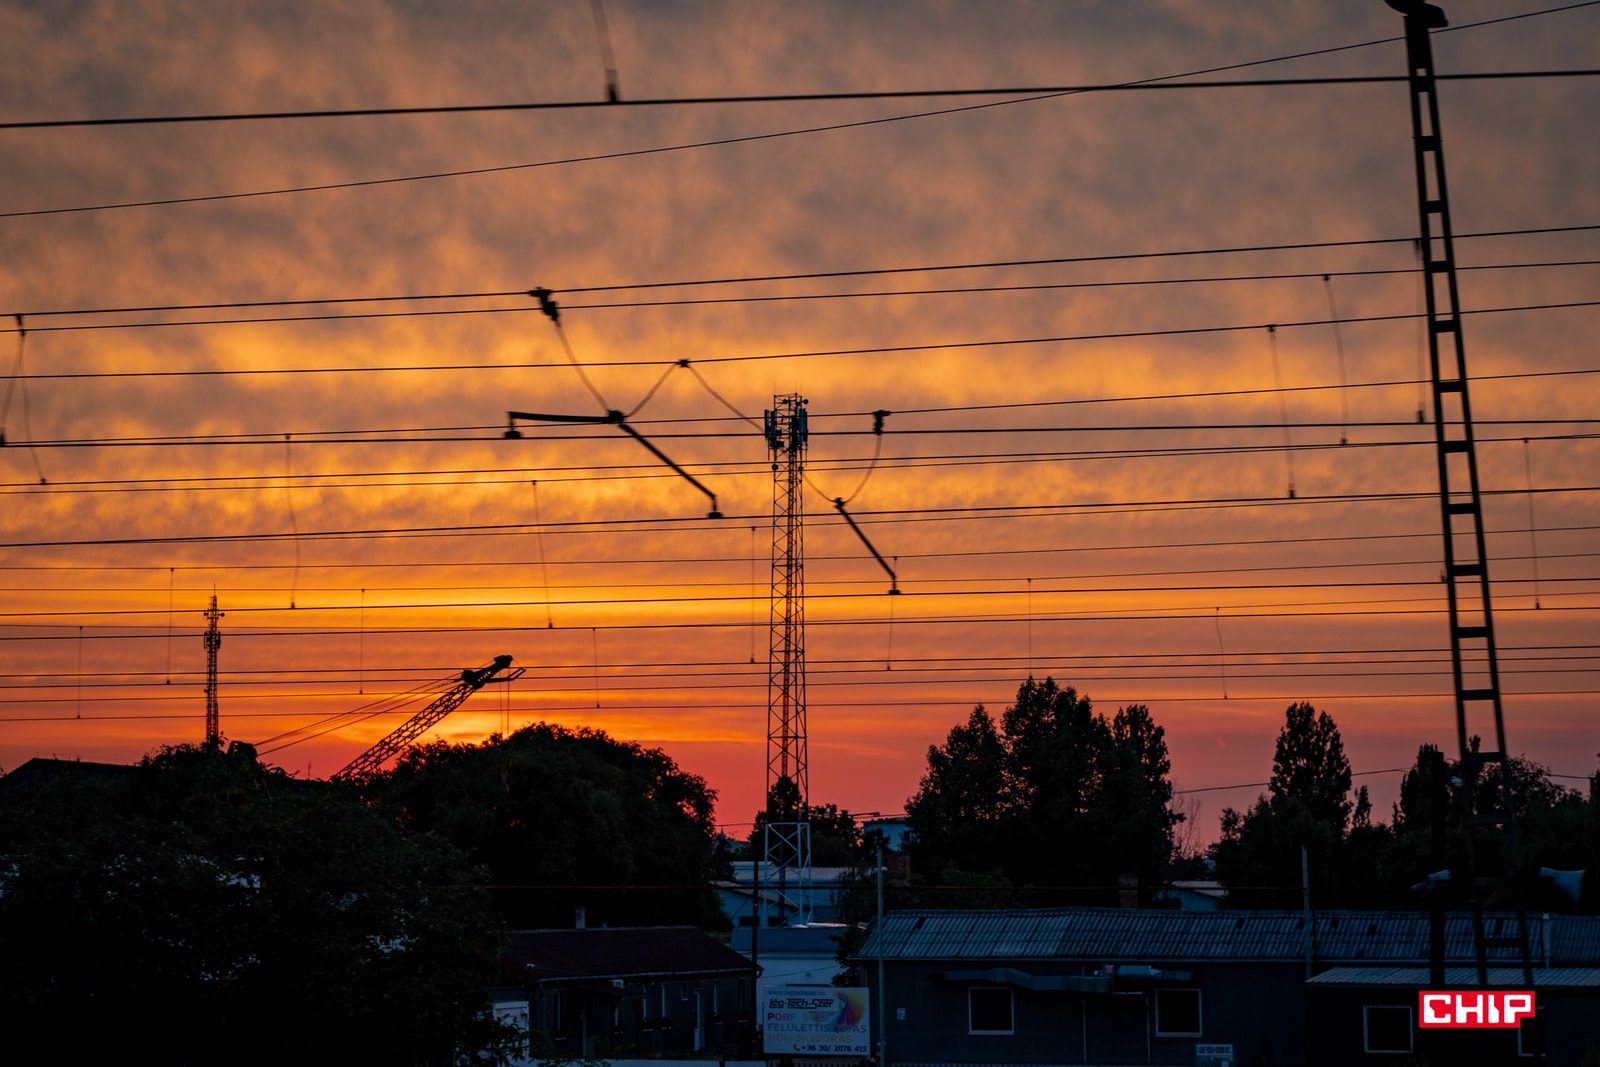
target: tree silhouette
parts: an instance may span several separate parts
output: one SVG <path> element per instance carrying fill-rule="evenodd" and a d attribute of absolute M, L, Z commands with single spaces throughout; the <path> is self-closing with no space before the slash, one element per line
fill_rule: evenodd
<path fill-rule="evenodd" d="M 504 932 L 462 855 L 436 839 L 406 833 L 351 797 L 262 766 L 249 746 L 168 748 L 124 774 L 94 778 L 67 769 L 35 790 L 0 790 L 0 960 L 0 1011 L 14 1043 L 42 1048 L 63 1043 L 65 1060 L 90 1055 L 87 1050 L 132 1046 L 159 1063 L 238 1064 L 393 1062 L 453 1065 L 460 1056 L 497 1063 L 498 1027 L 486 1019 L 485 983 Z"/>
<path fill-rule="evenodd" d="M 1221 838 L 1214 852 L 1216 877 L 1228 888 L 1230 905 L 1244 907 L 1298 907 L 1302 872 L 1300 848 L 1305 847 L 1313 899 L 1323 907 L 1338 902 L 1342 851 L 1353 805 L 1350 798 L 1351 771 L 1337 726 L 1331 716 L 1301 701 L 1286 708 L 1285 721 L 1277 740 L 1269 789 L 1245 814 L 1228 807 L 1222 813 Z M 1364 848 L 1373 845 L 1364 830 Z"/>
<path fill-rule="evenodd" d="M 907 803 L 913 868 L 923 878 L 985 887 L 1029 886 L 1031 902 L 1110 903 L 1120 875 L 1133 874 L 1146 886 L 1163 882 L 1173 846 L 1173 827 L 1179 817 L 1171 808 L 1170 764 L 1163 731 L 1142 705 L 1128 705 L 1109 719 L 1093 711 L 1090 699 L 1049 679 L 1026 680 L 998 724 L 981 706 L 950 732 L 944 746 L 931 746 L 918 792 Z M 971 901 L 950 898 L 942 902 L 961 907 Z"/>
<path fill-rule="evenodd" d="M 1280 804 L 1292 797 L 1300 801 L 1314 818 L 1328 823 L 1341 837 L 1345 832 L 1352 809 L 1350 794 L 1352 776 L 1338 727 L 1326 712 L 1318 712 L 1310 703 L 1298 702 L 1287 707 L 1285 723 L 1277 739 L 1272 776 L 1269 783 L 1269 795 L 1275 804 Z"/>
<path fill-rule="evenodd" d="M 663 752 L 614 739 L 599 731 L 535 723 L 505 737 L 495 735 L 478 745 L 429 744 L 410 750 L 393 769 L 362 786 L 374 802 L 405 828 L 438 834 L 491 871 L 496 905 L 513 928 L 570 926 L 577 906 L 585 905 L 590 923 L 618 925 L 693 924 L 709 928 L 724 922 L 709 884 L 715 873 L 713 792 L 701 778 L 684 772 Z"/>

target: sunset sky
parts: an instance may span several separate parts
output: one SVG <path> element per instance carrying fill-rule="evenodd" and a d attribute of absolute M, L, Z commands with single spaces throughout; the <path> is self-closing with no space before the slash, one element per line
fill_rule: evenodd
<path fill-rule="evenodd" d="M 363 718 L 345 714 L 510 653 L 527 674 L 474 696 L 438 733 L 461 742 L 541 719 L 662 747 L 720 792 L 718 818 L 741 833 L 763 791 L 773 476 L 756 423 L 777 394 L 804 395 L 811 413 L 806 534 L 811 800 L 859 811 L 902 812 L 934 744 L 978 702 L 1000 712 L 1029 673 L 1075 686 L 1104 710 L 1142 702 L 1166 729 L 1176 780 L 1210 839 L 1222 806 L 1249 804 L 1266 778 L 1285 706 L 1306 699 L 1333 715 L 1382 819 L 1420 742 L 1456 751 L 1437 483 L 1413 238 L 1418 230 L 1407 88 L 1399 81 L 773 102 L 703 98 L 1405 75 L 1400 17 L 1379 0 L 789 3 L 605 0 L 620 103 L 606 106 L 607 63 L 590 2 L 10 2 L 0 6 L 0 122 L 570 102 L 581 108 L 0 129 L 0 353 L 7 376 L 0 468 L 0 770 L 37 756 L 119 761 L 204 736 L 204 606 L 220 599 L 222 729 L 296 774 L 327 777 L 420 705 Z M 1600 354 L 1600 77 L 1446 80 L 1439 89 L 1511 747 L 1580 785 L 1600 751 Z M 1594 68 L 1600 3 L 1454 0 L 1433 43 L 1441 75 Z M 543 424 L 504 439 L 508 410 L 595 416 L 611 408 L 718 495 L 719 508 L 614 426 Z M 829 504 L 837 496 L 899 571 L 901 596 Z M 578 370 L 528 290 L 552 289 Z"/>

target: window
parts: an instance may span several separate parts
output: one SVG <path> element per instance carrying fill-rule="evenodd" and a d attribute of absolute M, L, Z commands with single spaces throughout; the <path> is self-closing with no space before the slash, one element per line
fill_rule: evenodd
<path fill-rule="evenodd" d="M 1525 1057 L 1542 1055 L 1547 1052 L 1543 1018 L 1537 1017 L 1521 1019 L 1518 1029 L 1518 1056 Z"/>
<path fill-rule="evenodd" d="M 1199 989 L 1156 989 L 1155 996 L 1155 1032 L 1161 1036 L 1200 1036 L 1202 1032 L 1201 996 Z"/>
<path fill-rule="evenodd" d="M 565 1034 L 568 1029 L 568 1007 L 567 994 L 565 990 L 558 989 L 551 993 L 551 1013 L 552 1031 L 557 1034 Z"/>
<path fill-rule="evenodd" d="M 1014 1033 L 1013 1001 L 1012 990 L 1007 987 L 969 987 L 969 1034 L 1009 1035 Z"/>
<path fill-rule="evenodd" d="M 1363 1008 L 1364 1018 L 1364 1051 L 1371 1053 L 1409 1053 L 1413 1050 L 1412 1037 L 1412 1010 L 1410 1006 L 1387 1005 L 1368 1005 Z"/>

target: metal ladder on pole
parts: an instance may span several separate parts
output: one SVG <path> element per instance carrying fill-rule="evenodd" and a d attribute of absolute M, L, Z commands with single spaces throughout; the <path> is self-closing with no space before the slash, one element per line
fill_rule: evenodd
<path fill-rule="evenodd" d="M 1448 25 L 1442 9 L 1419 0 L 1385 0 L 1404 16 L 1427 323 L 1445 558 L 1443 581 L 1447 588 L 1458 745 L 1465 781 L 1463 788 L 1474 941 L 1479 986 L 1487 985 L 1491 950 L 1502 953 L 1500 961 L 1521 965 L 1525 988 L 1532 988 L 1532 970 L 1507 748 L 1487 560 L 1480 486 L 1470 405 L 1453 242 L 1430 31 Z M 1510 883 L 1516 903 L 1514 931 L 1486 931 L 1483 910 L 1484 889 Z M 1508 874 L 1490 877 L 1479 872 L 1478 832 L 1493 825 L 1504 828 Z M 1473 810 L 1478 779 L 1498 774 L 1493 802 Z M 1480 751 L 1470 724 L 1482 722 L 1492 716 L 1494 748 Z"/>

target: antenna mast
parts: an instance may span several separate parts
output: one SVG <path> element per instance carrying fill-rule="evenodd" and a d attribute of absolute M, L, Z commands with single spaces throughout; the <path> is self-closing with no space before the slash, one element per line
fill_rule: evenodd
<path fill-rule="evenodd" d="M 206 730 L 205 743 L 208 748 L 220 747 L 219 711 L 217 669 L 218 653 L 222 639 L 218 622 L 225 614 L 218 609 L 218 598 L 213 592 L 209 606 L 203 613 L 209 624 L 203 636 L 204 645 L 207 655 L 207 680 L 205 692 L 206 708 Z"/>
<path fill-rule="evenodd" d="M 808 886 L 811 864 L 809 829 L 804 614 L 803 478 L 808 434 L 806 400 L 797 394 L 775 396 L 773 409 L 765 412 L 764 431 L 774 472 L 772 570 L 768 699 L 767 792 L 761 881 L 775 879 L 781 909 L 791 870 L 801 886 Z M 761 925 L 764 902 L 758 905 L 757 926 Z"/>

